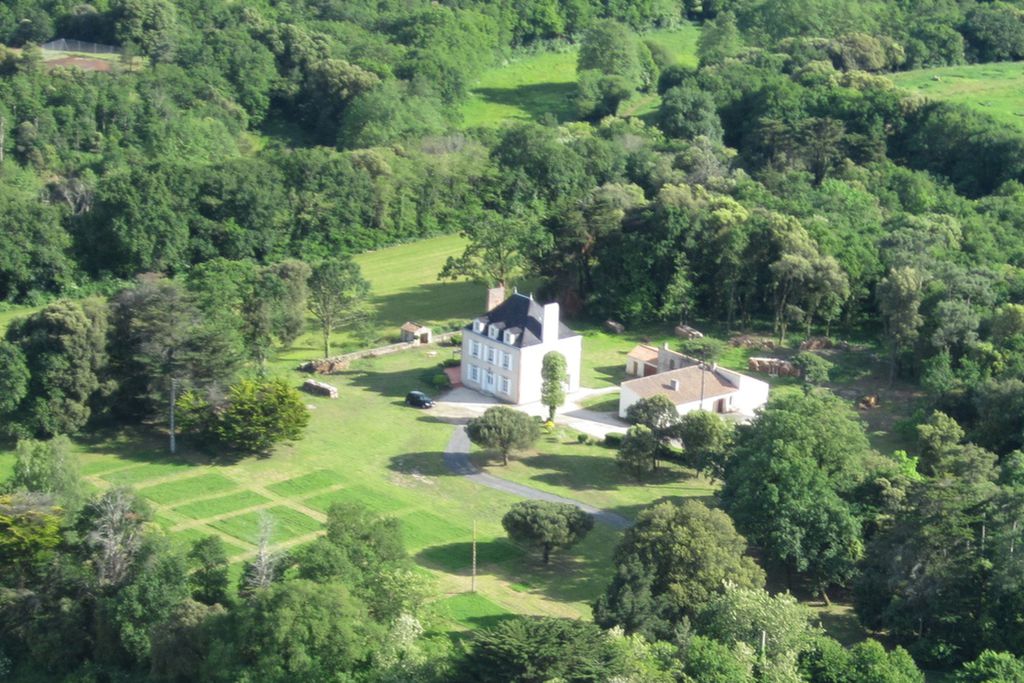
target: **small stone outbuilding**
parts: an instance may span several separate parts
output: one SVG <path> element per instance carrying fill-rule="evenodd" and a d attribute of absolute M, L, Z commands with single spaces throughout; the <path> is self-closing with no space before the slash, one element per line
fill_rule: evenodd
<path fill-rule="evenodd" d="M 413 342 L 421 344 L 429 344 L 432 340 L 432 332 L 430 328 L 415 322 L 410 321 L 403 324 L 400 329 L 402 342 Z"/>

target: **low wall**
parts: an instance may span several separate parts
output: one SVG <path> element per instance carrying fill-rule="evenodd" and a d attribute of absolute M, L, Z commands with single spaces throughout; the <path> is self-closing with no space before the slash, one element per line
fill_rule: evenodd
<path fill-rule="evenodd" d="M 426 346 L 418 341 L 401 342 L 384 346 L 352 352 L 328 358 L 308 361 L 298 366 L 298 370 L 304 372 L 313 372 L 319 374 L 331 374 L 346 370 L 351 362 L 360 359 L 391 354 L 421 346 Z M 461 334 L 461 330 L 434 335 L 432 343 L 437 344 L 449 341 L 453 336 Z"/>

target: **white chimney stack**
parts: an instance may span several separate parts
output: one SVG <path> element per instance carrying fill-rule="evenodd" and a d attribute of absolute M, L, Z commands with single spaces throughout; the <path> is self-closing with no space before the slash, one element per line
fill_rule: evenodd
<path fill-rule="evenodd" d="M 545 344 L 556 342 L 559 338 L 559 303 L 550 303 L 543 306 L 542 331 L 542 336 L 541 341 Z"/>
<path fill-rule="evenodd" d="M 670 382 L 670 386 L 673 391 L 679 391 L 680 387 L 680 383 L 678 379 L 672 379 Z"/>

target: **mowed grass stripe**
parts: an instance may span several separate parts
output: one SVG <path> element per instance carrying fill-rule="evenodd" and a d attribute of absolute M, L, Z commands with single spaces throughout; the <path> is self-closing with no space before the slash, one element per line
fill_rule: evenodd
<path fill-rule="evenodd" d="M 465 593 L 434 602 L 432 608 L 441 617 L 456 622 L 469 628 L 481 628 L 495 625 L 498 621 L 513 616 L 510 612 L 478 593 Z"/>
<path fill-rule="evenodd" d="M 336 502 L 345 503 L 357 503 L 379 514 L 397 513 L 417 507 L 420 503 L 409 500 L 405 500 L 399 495 L 404 492 L 396 488 L 383 491 L 360 485 L 316 495 L 305 499 L 301 503 L 312 509 L 325 513 L 332 503 Z"/>
<path fill-rule="evenodd" d="M 106 459 L 104 460 L 95 460 L 85 463 L 80 466 L 80 470 L 81 474 L 86 476 L 95 475 L 100 475 L 114 471 L 126 469 L 137 466 L 135 464 L 123 460 L 115 459 Z"/>
<path fill-rule="evenodd" d="M 411 551 L 416 551 L 425 547 L 445 543 L 452 543 L 470 539 L 472 534 L 470 523 L 464 523 L 444 518 L 430 512 L 415 510 L 400 517 L 403 538 L 407 549 Z"/>
<path fill-rule="evenodd" d="M 102 479 L 116 485 L 133 485 L 150 480 L 190 471 L 192 467 L 188 464 L 178 463 L 149 463 L 118 470 L 102 475 Z"/>
<path fill-rule="evenodd" d="M 264 488 L 279 495 L 287 497 L 299 496 L 343 483 L 345 478 L 333 470 L 317 470 L 304 475 L 269 485 Z"/>
<path fill-rule="evenodd" d="M 164 504 L 172 504 L 199 497 L 229 490 L 237 487 L 236 483 L 230 479 L 218 473 L 209 473 L 207 474 L 178 479 L 161 484 L 140 489 L 139 494 L 157 503 Z"/>
<path fill-rule="evenodd" d="M 210 526 L 231 536 L 247 543 L 256 544 L 259 538 L 261 516 L 267 514 L 271 521 L 271 543 L 278 543 L 322 529 L 322 525 L 316 520 L 291 508 L 283 506 L 277 506 L 263 511 L 255 511 L 211 522 Z"/>
<path fill-rule="evenodd" d="M 223 496 L 187 503 L 173 508 L 176 513 L 195 519 L 203 519 L 241 510 L 270 502 L 270 499 L 256 492 L 248 490 L 244 490 Z"/>

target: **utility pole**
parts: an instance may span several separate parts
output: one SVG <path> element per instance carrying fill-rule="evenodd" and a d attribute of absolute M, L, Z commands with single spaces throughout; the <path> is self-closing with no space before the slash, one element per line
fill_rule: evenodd
<path fill-rule="evenodd" d="M 473 525 L 472 548 L 472 559 L 471 582 L 471 592 L 476 593 L 477 554 L 477 542 L 476 521 L 474 518 Z"/>
<path fill-rule="evenodd" d="M 170 403 L 169 413 L 170 433 L 170 454 L 176 454 L 175 426 L 175 413 L 176 391 L 176 378 L 171 378 Z"/>

